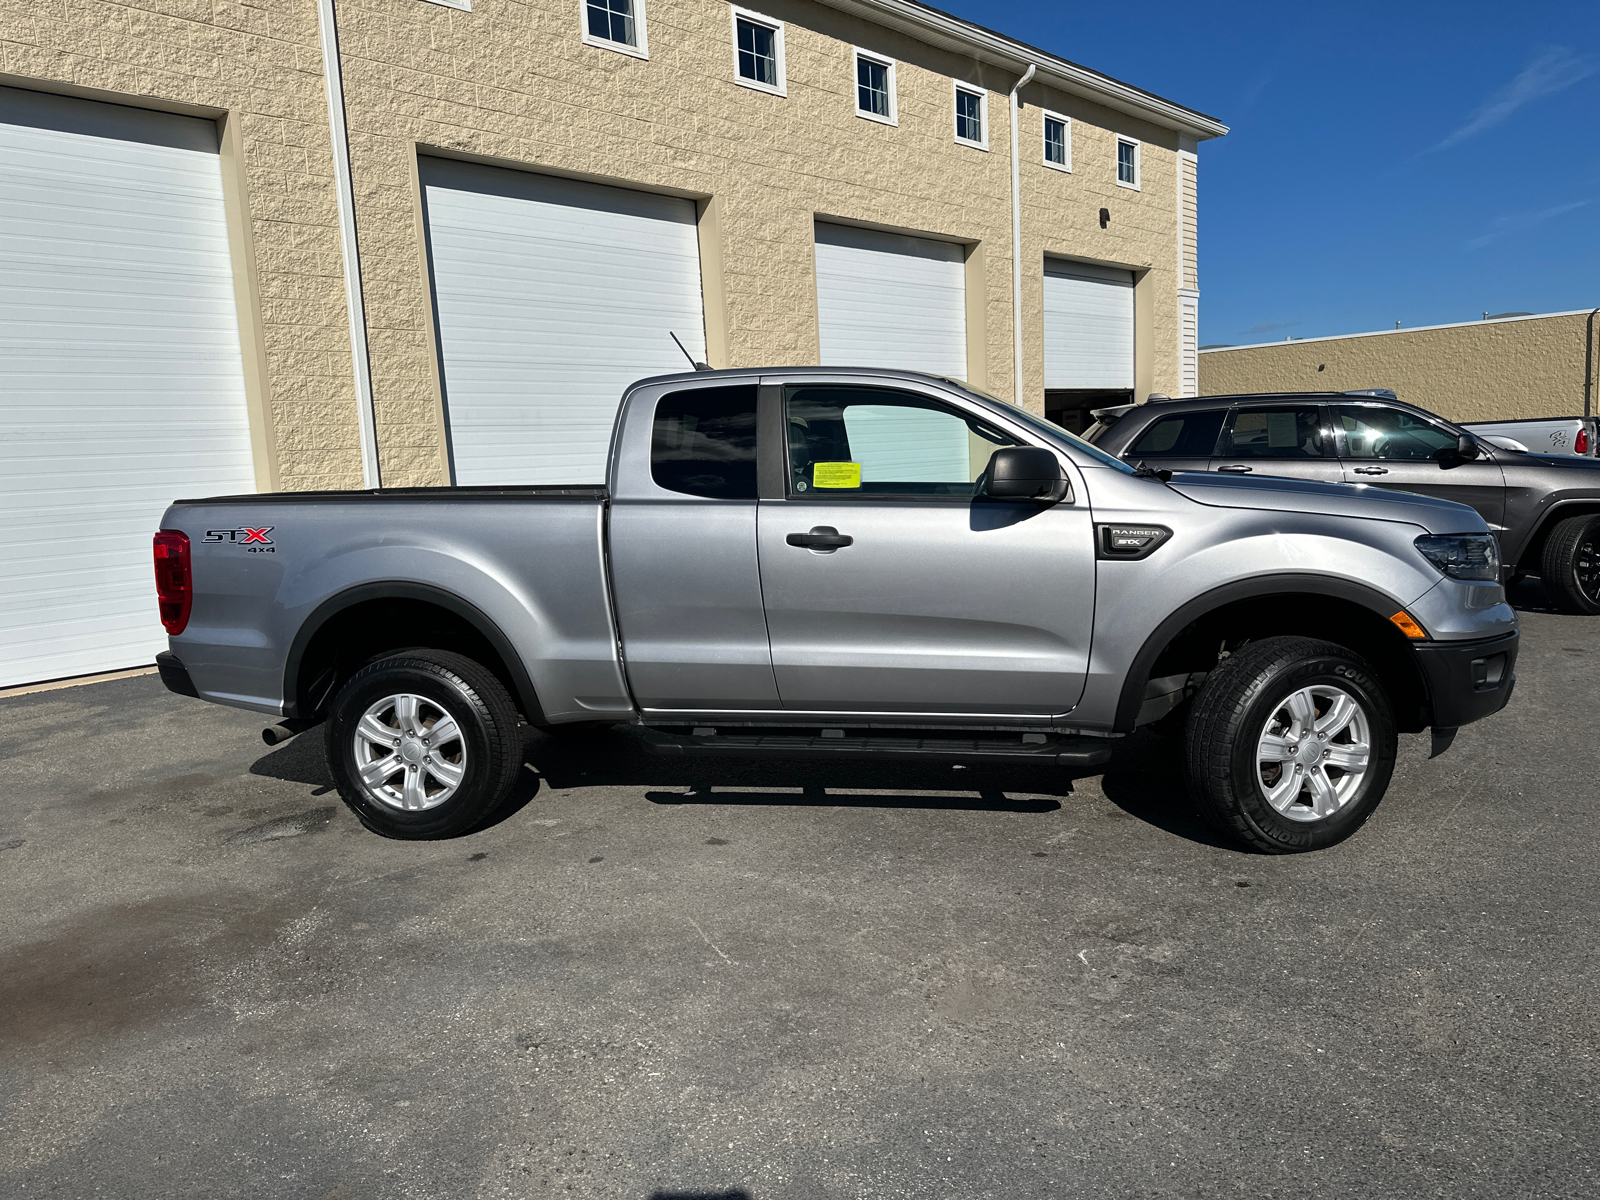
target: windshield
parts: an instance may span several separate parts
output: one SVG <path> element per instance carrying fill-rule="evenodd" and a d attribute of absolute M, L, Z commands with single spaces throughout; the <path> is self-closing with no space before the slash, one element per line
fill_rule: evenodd
<path fill-rule="evenodd" d="M 1001 401 L 1005 406 L 1007 415 L 1020 421 L 1034 431 L 1045 437 L 1067 445 L 1086 455 L 1098 464 L 1116 469 L 1126 474 L 1132 474 L 1134 468 L 1061 427 L 1023 408 Z M 989 399 L 998 399 L 990 395 Z"/>

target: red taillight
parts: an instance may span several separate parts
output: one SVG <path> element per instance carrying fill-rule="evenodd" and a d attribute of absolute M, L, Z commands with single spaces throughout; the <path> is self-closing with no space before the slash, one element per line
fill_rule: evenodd
<path fill-rule="evenodd" d="M 189 539 L 183 532 L 163 530 L 154 535 L 153 544 L 155 578 L 161 619 L 166 631 L 171 635 L 181 634 L 189 621 L 193 594 Z"/>
<path fill-rule="evenodd" d="M 1574 448 L 1577 455 L 1587 455 L 1589 448 L 1589 439 L 1587 427 L 1580 427 L 1575 440 Z"/>

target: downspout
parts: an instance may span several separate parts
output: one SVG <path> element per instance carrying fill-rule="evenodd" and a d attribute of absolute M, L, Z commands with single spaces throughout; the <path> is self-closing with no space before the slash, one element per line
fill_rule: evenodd
<path fill-rule="evenodd" d="M 336 193 L 354 378 L 357 396 L 364 488 L 375 489 L 381 485 L 376 439 L 373 391 L 355 222 L 348 135 L 342 84 L 342 72 L 333 0 L 318 0 L 318 14 L 336 185 Z"/>
<path fill-rule="evenodd" d="M 1023 382 L 1022 272 L 1021 216 L 1019 142 L 1018 122 L 1019 116 L 1018 92 L 1036 75 L 1036 65 L 1030 64 L 1009 93 L 1012 205 L 1014 376 L 1014 402 L 1020 407 L 1024 406 Z"/>
<path fill-rule="evenodd" d="M 1595 328 L 1596 317 L 1600 312 L 1600 306 L 1589 313 L 1586 324 L 1584 403 L 1584 418 L 1593 416 L 1593 403 Z"/>

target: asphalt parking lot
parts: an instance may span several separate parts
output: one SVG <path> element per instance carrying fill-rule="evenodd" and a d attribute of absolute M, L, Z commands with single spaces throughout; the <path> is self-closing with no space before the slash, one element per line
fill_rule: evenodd
<path fill-rule="evenodd" d="M 1543 613 L 1533 584 L 1514 704 L 1430 762 L 1424 738 L 1406 737 L 1390 796 L 1355 840 L 1322 854 L 1272 859 L 1219 844 L 1187 810 L 1166 745 L 1142 735 L 1100 777 L 1017 769 L 685 762 L 642 755 L 628 734 L 534 746 L 520 807 L 488 830 L 446 843 L 391 843 L 364 832 L 328 788 L 318 731 L 268 751 L 258 717 L 168 695 L 152 676 L 0 700 L 0 1195 L 48 1196 L 807 1198 L 811 1197 L 1576 1197 L 1600 1194 L 1596 995 L 1600 995 L 1600 796 L 1591 726 L 1600 696 L 1600 620 Z"/>

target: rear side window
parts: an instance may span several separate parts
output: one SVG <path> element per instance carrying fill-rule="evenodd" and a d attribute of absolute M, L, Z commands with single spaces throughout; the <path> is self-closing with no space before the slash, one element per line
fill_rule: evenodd
<path fill-rule="evenodd" d="M 668 394 L 658 402 L 653 428 L 651 459 L 652 478 L 659 487 L 686 494 L 717 499 L 756 499 L 756 386 L 747 386 L 696 389 Z"/>
<path fill-rule="evenodd" d="M 1286 406 L 1278 408 L 1256 408 L 1235 410 L 1229 429 L 1224 435 L 1218 456 L 1237 459 L 1262 458 L 1295 459 L 1323 457 L 1325 441 L 1320 410 L 1317 406 Z"/>
<path fill-rule="evenodd" d="M 1163 457 L 1204 458 L 1212 456 L 1226 410 L 1209 410 L 1161 417 L 1136 438 L 1125 454 L 1131 459 Z"/>

